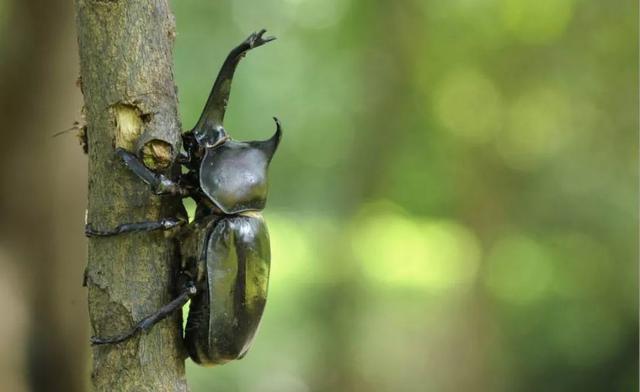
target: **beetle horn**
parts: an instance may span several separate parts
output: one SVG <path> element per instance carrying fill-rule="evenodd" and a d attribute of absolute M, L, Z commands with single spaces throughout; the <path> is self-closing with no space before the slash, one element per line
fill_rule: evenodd
<path fill-rule="evenodd" d="M 280 122 L 277 117 L 273 117 L 276 124 L 276 131 L 273 136 L 269 139 L 263 141 L 259 141 L 252 143 L 256 147 L 263 151 L 269 158 L 269 160 L 272 158 L 280 142 L 282 135 L 282 130 Z"/>

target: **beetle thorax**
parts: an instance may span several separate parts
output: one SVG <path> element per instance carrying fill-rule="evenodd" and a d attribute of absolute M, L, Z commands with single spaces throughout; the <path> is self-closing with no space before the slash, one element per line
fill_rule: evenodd
<path fill-rule="evenodd" d="M 259 210 L 263 209 L 266 202 L 267 192 L 267 167 L 270 160 L 263 151 L 247 143 L 228 141 L 214 148 L 206 149 L 205 155 L 202 161 L 200 171 L 200 181 L 202 189 L 209 198 L 226 214 L 234 214 L 244 211 Z"/>

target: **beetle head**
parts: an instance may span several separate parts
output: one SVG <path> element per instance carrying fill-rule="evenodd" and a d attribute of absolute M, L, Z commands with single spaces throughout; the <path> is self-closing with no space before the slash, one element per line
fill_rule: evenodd
<path fill-rule="evenodd" d="M 215 127 L 205 127 L 204 129 L 200 129 L 194 132 L 196 140 L 201 147 L 208 148 L 212 148 L 223 143 L 230 138 L 226 131 L 222 126 L 217 126 Z"/>
<path fill-rule="evenodd" d="M 225 214 L 233 214 L 246 211 L 263 209 L 266 203 L 267 191 L 267 172 L 269 164 L 279 144 L 282 133 L 279 121 L 275 118 L 277 127 L 275 134 L 270 139 L 263 141 L 242 142 L 227 140 L 212 148 L 207 148 L 200 169 L 200 186 L 205 193 Z"/>

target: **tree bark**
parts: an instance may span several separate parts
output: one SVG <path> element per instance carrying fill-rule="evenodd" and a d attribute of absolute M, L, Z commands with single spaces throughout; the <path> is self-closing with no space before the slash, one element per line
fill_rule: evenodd
<path fill-rule="evenodd" d="M 177 114 L 177 101 L 172 69 L 172 50 L 175 25 L 167 0 L 76 0 L 76 17 L 81 66 L 81 85 L 84 96 L 87 125 L 89 163 L 89 189 L 87 222 L 97 229 L 110 229 L 122 223 L 155 220 L 178 215 L 182 207 L 177 198 L 156 196 L 117 159 L 113 148 L 122 147 L 139 154 L 150 168 L 167 172 L 175 170 L 173 159 L 179 150 L 180 126 Z M 90 239 L 85 280 L 88 290 L 89 312 L 93 335 L 108 336 L 124 332 L 141 319 L 173 299 L 172 284 L 176 265 L 171 241 L 161 232 L 119 235 L 114 237 Z M 181 342 L 181 315 L 177 314 L 157 324 L 152 330 L 118 345 L 93 347 L 92 385 L 96 391 L 187 391 L 184 368 L 185 355 Z"/>

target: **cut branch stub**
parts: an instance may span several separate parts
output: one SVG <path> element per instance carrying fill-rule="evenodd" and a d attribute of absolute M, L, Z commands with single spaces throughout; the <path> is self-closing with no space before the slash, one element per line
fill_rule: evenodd
<path fill-rule="evenodd" d="M 153 170 L 164 170 L 170 167 L 181 147 L 181 139 L 175 136 L 176 132 L 172 129 L 166 127 L 168 117 L 151 113 L 143 113 L 139 106 L 132 104 L 118 103 L 113 108 L 116 128 L 115 133 L 115 147 L 124 149 L 137 153 L 147 167 Z M 157 115 L 166 118 L 156 119 Z M 154 126 L 162 123 L 162 127 Z"/>

